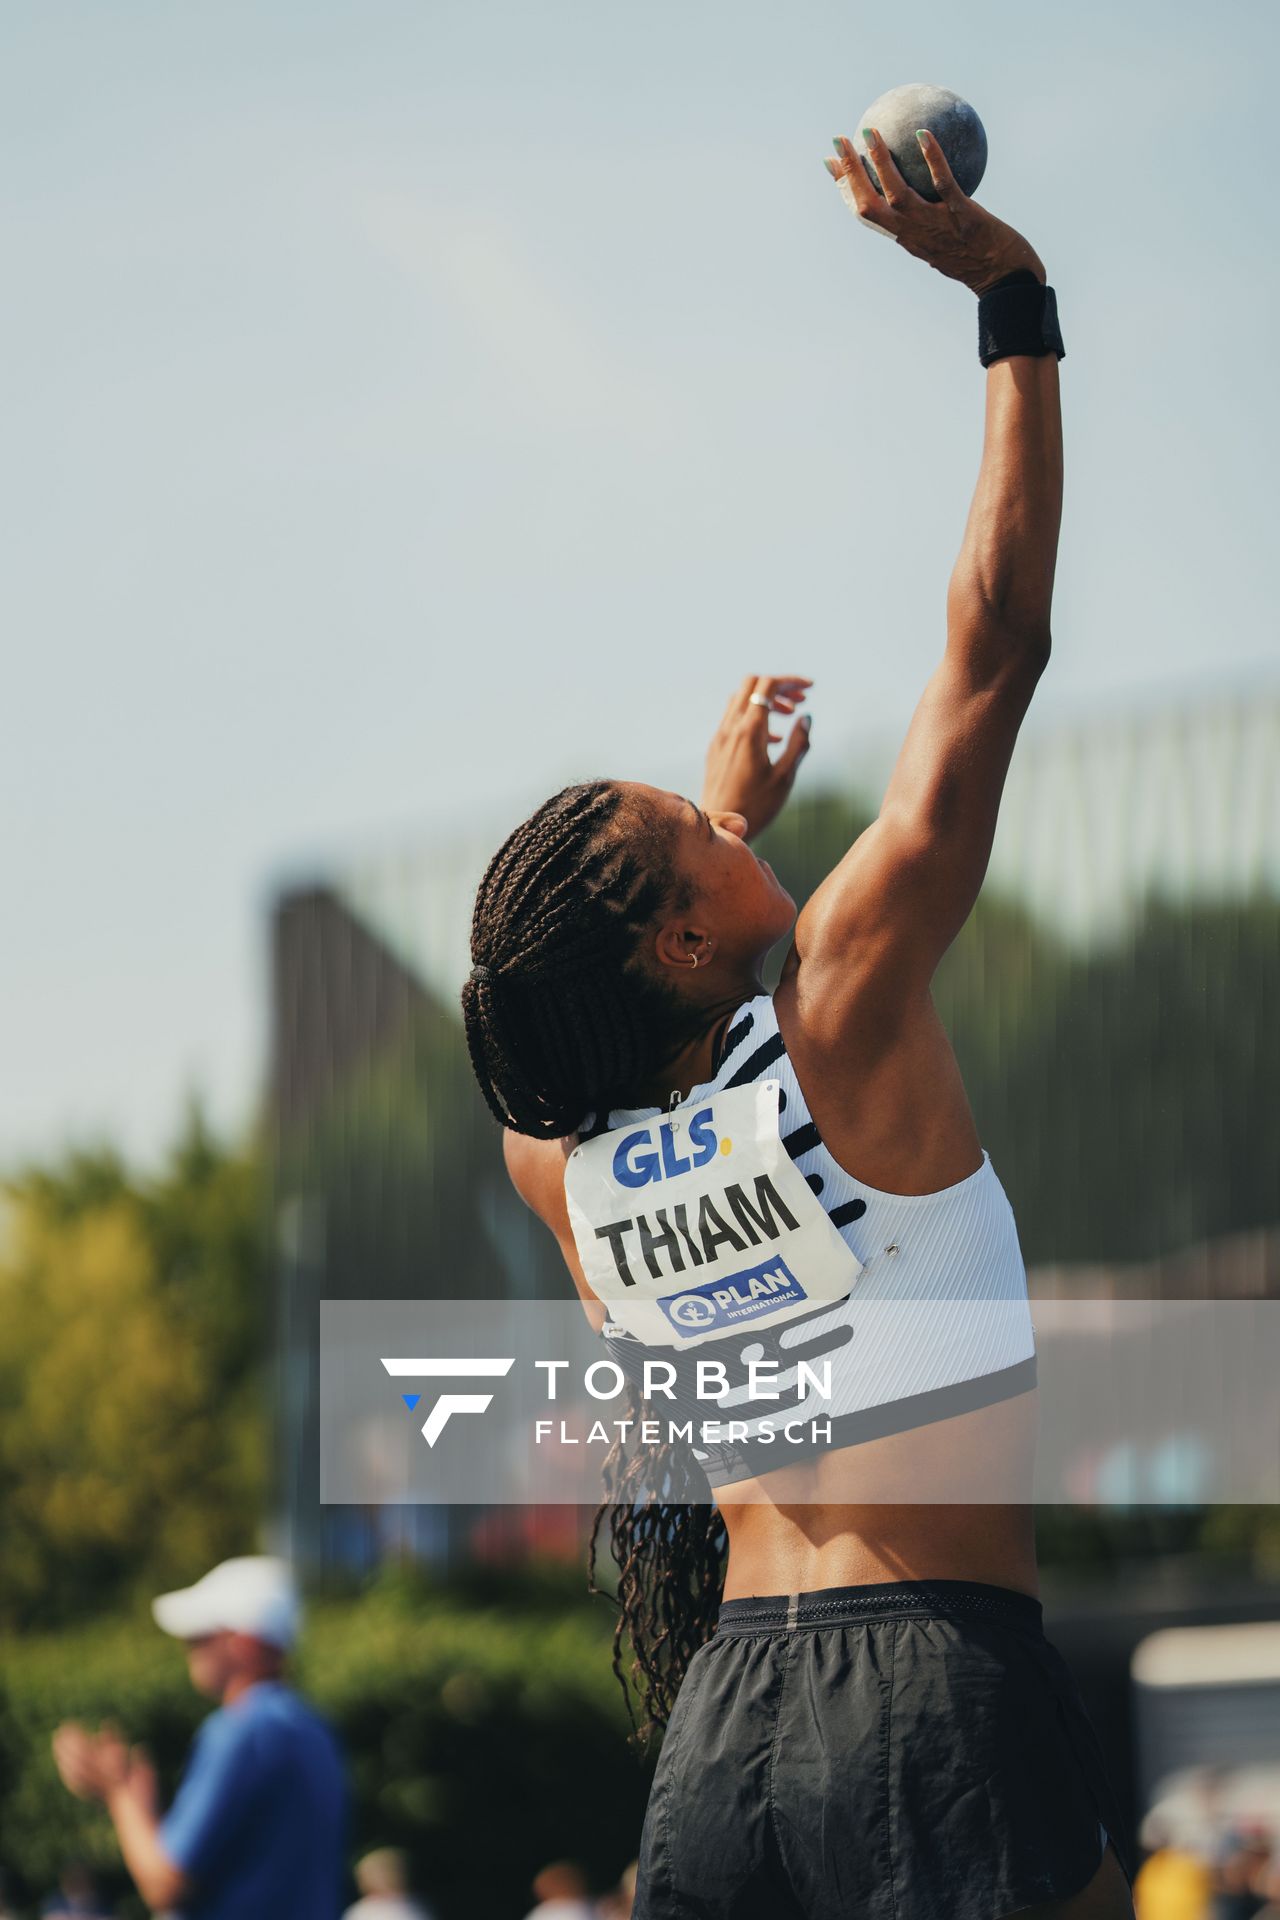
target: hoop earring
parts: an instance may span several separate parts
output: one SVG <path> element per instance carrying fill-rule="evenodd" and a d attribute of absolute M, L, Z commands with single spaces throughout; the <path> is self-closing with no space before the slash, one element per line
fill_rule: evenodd
<path fill-rule="evenodd" d="M 698 957 L 696 953 L 695 953 L 690 956 L 690 963 L 692 967 L 696 969 L 699 963 Z"/>

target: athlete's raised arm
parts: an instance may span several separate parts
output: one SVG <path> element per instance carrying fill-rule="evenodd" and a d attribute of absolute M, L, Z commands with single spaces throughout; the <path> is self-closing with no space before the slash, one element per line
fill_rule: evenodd
<path fill-rule="evenodd" d="M 825 995 L 865 989 L 869 971 L 904 998 L 926 992 L 938 963 L 972 909 L 987 868 L 1003 785 L 1018 731 L 1050 651 L 1050 612 L 1062 501 L 1062 445 L 1057 356 L 1021 354 L 995 360 L 988 368 L 984 446 L 976 490 L 948 593 L 946 650 L 915 712 L 876 820 L 810 901 L 796 928 L 800 962 Z M 1044 267 L 1027 241 L 961 193 L 935 140 L 920 141 L 942 200 L 928 203 L 905 184 L 882 140 L 869 146 L 887 197 L 879 199 L 848 142 L 832 175 L 847 174 L 863 218 L 892 232 L 903 247 L 980 295 L 1018 269 L 1045 283 Z"/>

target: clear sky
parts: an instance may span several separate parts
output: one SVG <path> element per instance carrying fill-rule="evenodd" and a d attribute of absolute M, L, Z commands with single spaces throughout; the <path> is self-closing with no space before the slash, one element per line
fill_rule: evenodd
<path fill-rule="evenodd" d="M 696 777 L 703 744 L 730 684 L 751 669 L 815 676 L 813 780 L 855 773 L 858 735 L 902 726 L 943 642 L 943 597 L 977 468 L 983 403 L 972 296 L 856 226 L 821 163 L 875 95 L 909 79 L 949 85 L 978 106 L 992 150 L 979 198 L 1033 239 L 1059 292 L 1069 472 L 1051 670 L 1036 699 L 1043 721 L 1262 671 L 1274 657 L 1277 246 L 1273 109 L 1280 11 L 1262 0 L 867 5 L 808 0 L 581 0 L 324 0 L 43 2 L 0 15 L 0 242 L 3 248 L 3 787 L 6 881 L 0 972 L 0 1160 L 103 1133 L 151 1155 L 196 1087 L 228 1125 L 249 1113 L 261 1078 L 265 903 L 276 876 L 466 818 L 504 824 L 552 783 L 593 772 Z"/>

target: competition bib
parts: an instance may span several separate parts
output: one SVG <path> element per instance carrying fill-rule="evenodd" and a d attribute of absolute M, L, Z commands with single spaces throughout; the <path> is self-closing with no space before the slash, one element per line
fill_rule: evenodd
<path fill-rule="evenodd" d="M 846 1297 L 864 1269 L 781 1144 L 778 1082 L 767 1080 L 707 1096 L 650 1122 L 620 1127 L 575 1147 L 565 1165 L 566 1200 L 577 1249 L 588 1284 L 626 1331 L 649 1345 L 684 1347 L 747 1331 L 760 1322 L 772 1327 Z"/>

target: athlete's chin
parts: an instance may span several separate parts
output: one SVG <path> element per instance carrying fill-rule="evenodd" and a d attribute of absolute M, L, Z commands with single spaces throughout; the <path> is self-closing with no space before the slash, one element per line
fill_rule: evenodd
<path fill-rule="evenodd" d="M 790 896 L 779 890 L 780 897 L 771 902 L 771 909 L 763 928 L 768 946 L 773 947 L 790 935 L 797 919 L 795 905 Z"/>
<path fill-rule="evenodd" d="M 769 863 L 763 860 L 759 863 L 770 881 L 771 905 L 776 906 L 779 927 L 778 938 L 788 931 L 794 923 L 796 915 L 796 905 L 794 899 L 782 885 Z"/>

